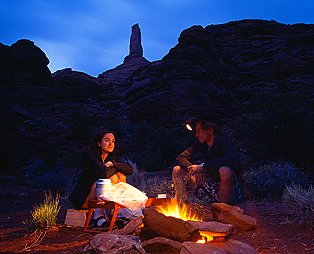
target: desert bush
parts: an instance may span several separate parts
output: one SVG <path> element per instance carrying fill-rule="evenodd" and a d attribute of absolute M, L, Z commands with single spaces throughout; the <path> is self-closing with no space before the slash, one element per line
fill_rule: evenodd
<path fill-rule="evenodd" d="M 131 160 L 127 159 L 126 161 L 132 166 L 133 170 L 133 174 L 128 176 L 127 177 L 127 183 L 128 183 L 139 189 L 143 191 L 143 190 L 145 187 L 145 172 L 140 170 L 138 165 L 134 162 Z"/>
<path fill-rule="evenodd" d="M 58 192 L 54 198 L 52 194 L 53 193 L 49 192 L 45 194 L 45 198 L 44 203 L 39 205 L 39 206 L 34 207 L 34 209 L 31 213 L 32 219 L 31 223 L 34 228 L 43 229 L 47 230 L 55 226 L 56 226 L 56 219 L 58 214 L 60 210 L 59 202 L 60 200 L 60 194 L 59 196 Z"/>
<path fill-rule="evenodd" d="M 150 197 L 157 197 L 158 194 L 167 194 L 167 196 L 170 196 L 171 192 L 171 181 L 165 178 L 161 178 L 157 176 L 155 176 L 150 178 L 149 178 L 144 182 L 143 187 L 143 192 L 144 192 Z"/>
<path fill-rule="evenodd" d="M 287 185 L 302 183 L 306 183 L 307 181 L 305 174 L 294 166 L 294 164 L 286 162 L 287 163 L 281 163 L 273 161 L 269 161 L 262 165 L 252 167 L 241 176 L 241 179 L 243 186 L 244 197 L 252 199 L 257 198 L 268 198 L 281 197 L 286 186 Z"/>
<path fill-rule="evenodd" d="M 307 188 L 305 188 L 299 184 L 297 185 L 287 186 L 285 190 L 284 191 L 282 198 L 284 204 L 288 206 L 291 205 L 295 207 L 301 214 L 302 218 L 302 222 L 314 226 L 314 186 L 312 185 L 311 185 Z"/>

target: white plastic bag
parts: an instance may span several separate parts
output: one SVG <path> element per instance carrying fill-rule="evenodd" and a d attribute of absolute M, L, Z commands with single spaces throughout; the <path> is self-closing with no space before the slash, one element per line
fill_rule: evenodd
<path fill-rule="evenodd" d="M 145 204 L 148 198 L 143 192 L 129 184 L 122 182 L 121 182 L 111 186 L 113 187 L 109 190 L 104 191 L 102 195 L 99 196 L 100 199 L 107 201 L 113 201 L 128 208 L 133 211 L 139 208 L 145 208 Z"/>

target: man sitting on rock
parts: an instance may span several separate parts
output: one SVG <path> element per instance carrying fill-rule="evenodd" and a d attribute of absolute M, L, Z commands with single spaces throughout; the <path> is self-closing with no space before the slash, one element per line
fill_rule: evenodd
<path fill-rule="evenodd" d="M 177 164 L 173 169 L 172 176 L 178 199 L 187 199 L 187 194 L 186 190 L 192 190 L 197 198 L 211 202 L 221 202 L 231 204 L 235 201 L 237 181 L 235 176 L 240 170 L 240 161 L 239 154 L 234 143 L 226 136 L 221 133 L 221 129 L 218 123 L 212 119 L 204 118 L 193 118 L 187 122 L 186 127 L 191 131 L 195 131 L 195 136 L 199 141 L 187 149 L 176 158 Z"/>

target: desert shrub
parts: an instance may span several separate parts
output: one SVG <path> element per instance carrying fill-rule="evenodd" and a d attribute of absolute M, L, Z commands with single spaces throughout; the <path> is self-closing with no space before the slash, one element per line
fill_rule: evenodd
<path fill-rule="evenodd" d="M 171 181 L 165 178 L 161 178 L 157 176 L 153 176 L 155 177 L 148 178 L 144 183 L 142 187 L 144 192 L 146 193 L 148 197 L 157 197 L 158 194 L 167 194 L 167 196 L 170 196 L 171 192 Z"/>
<path fill-rule="evenodd" d="M 314 226 L 314 186 L 310 184 L 309 188 L 305 188 L 299 184 L 297 185 L 287 186 L 285 190 L 284 191 L 282 198 L 284 204 L 288 206 L 290 205 L 294 206 L 297 210 L 297 211 L 301 213 L 302 218 L 302 222 Z"/>
<path fill-rule="evenodd" d="M 140 170 L 137 164 L 131 160 L 127 159 L 126 161 L 132 166 L 133 170 L 133 174 L 128 176 L 127 177 L 127 183 L 128 183 L 139 189 L 143 191 L 143 190 L 145 187 L 145 172 L 141 171 Z"/>
<path fill-rule="evenodd" d="M 241 179 L 243 186 L 244 197 L 252 199 L 257 198 L 268 198 L 279 197 L 283 194 L 283 190 L 285 189 L 286 185 L 290 185 L 300 183 L 304 183 L 307 181 L 304 173 L 295 167 L 294 164 L 288 163 L 282 163 L 271 161 L 262 165 L 256 166 L 251 167 L 248 171 L 244 172 Z"/>
<path fill-rule="evenodd" d="M 49 192 L 45 194 L 45 198 L 44 203 L 39 205 L 39 206 L 34 207 L 34 209 L 31 213 L 32 219 L 31 223 L 34 228 L 43 229 L 47 230 L 55 226 L 56 226 L 56 219 L 58 214 L 60 210 L 59 202 L 60 200 L 60 194 L 59 196 L 58 192 L 54 198 L 50 191 Z"/>

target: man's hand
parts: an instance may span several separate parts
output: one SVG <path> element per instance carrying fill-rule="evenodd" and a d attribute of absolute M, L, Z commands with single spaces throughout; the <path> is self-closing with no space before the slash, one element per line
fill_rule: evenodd
<path fill-rule="evenodd" d="M 201 185 L 205 183 L 205 175 L 203 171 L 203 166 L 201 165 L 192 165 L 187 168 L 189 173 L 195 178 L 195 181 L 196 185 Z"/>
<path fill-rule="evenodd" d="M 189 173 L 193 175 L 195 173 L 202 173 L 203 171 L 203 166 L 201 165 L 191 165 L 187 167 Z"/>
<path fill-rule="evenodd" d="M 193 174 L 195 178 L 195 181 L 196 185 L 203 185 L 205 182 L 205 174 L 201 172 L 198 172 Z"/>

